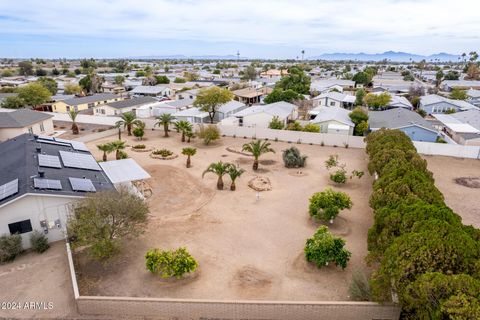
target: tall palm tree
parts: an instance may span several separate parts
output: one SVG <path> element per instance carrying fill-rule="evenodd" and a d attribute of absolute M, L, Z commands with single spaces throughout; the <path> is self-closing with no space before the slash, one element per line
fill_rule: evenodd
<path fill-rule="evenodd" d="M 186 167 L 189 168 L 191 167 L 191 156 L 194 156 L 196 153 L 197 149 L 192 147 L 187 147 L 182 149 L 182 154 L 187 156 Z"/>
<path fill-rule="evenodd" d="M 244 169 L 238 168 L 233 165 L 228 169 L 228 175 L 230 176 L 231 180 L 231 184 L 230 189 L 231 191 L 235 191 L 236 189 L 235 180 L 241 176 L 245 171 Z"/>
<path fill-rule="evenodd" d="M 119 160 L 121 157 L 121 150 L 125 149 L 125 142 L 123 141 L 118 140 L 109 143 L 112 149 L 112 151 L 115 151 L 116 153 L 116 160 Z"/>
<path fill-rule="evenodd" d="M 229 170 L 232 165 L 232 164 L 220 161 L 216 163 L 211 163 L 209 167 L 203 172 L 202 177 L 203 178 L 205 174 L 211 172 L 211 173 L 215 173 L 218 177 L 217 184 L 217 189 L 219 190 L 223 190 L 224 185 L 223 180 L 223 176 L 228 173 Z"/>
<path fill-rule="evenodd" d="M 78 112 L 72 109 L 71 109 L 68 114 L 71 120 L 72 120 L 72 124 L 71 129 L 73 134 L 75 135 L 79 134 L 79 130 L 78 126 L 76 122 L 76 117 L 77 119 Z"/>
<path fill-rule="evenodd" d="M 303 49 L 301 50 L 302 58 L 302 62 L 304 59 L 305 50 Z"/>
<path fill-rule="evenodd" d="M 186 133 L 193 130 L 193 127 L 191 123 L 187 121 L 183 120 L 182 120 L 175 122 L 175 127 L 177 131 L 177 132 L 181 132 L 182 136 L 181 137 L 181 141 L 184 142 L 185 142 Z"/>
<path fill-rule="evenodd" d="M 107 144 L 103 144 L 97 145 L 97 148 L 101 151 L 103 151 L 103 160 L 104 162 L 107 161 L 107 154 L 112 152 L 113 151 L 114 151 L 113 147 L 111 143 L 105 143 Z"/>
<path fill-rule="evenodd" d="M 159 116 L 155 118 L 159 121 L 157 121 L 154 126 L 159 126 L 163 125 L 164 131 L 164 137 L 169 137 L 168 133 L 169 129 L 169 125 L 172 124 L 175 119 L 172 115 L 167 113 L 164 113 Z"/>
<path fill-rule="evenodd" d="M 254 157 L 253 170 L 257 170 L 258 168 L 259 162 L 258 160 L 261 155 L 265 153 L 271 152 L 275 153 L 274 149 L 270 148 L 271 143 L 270 143 L 266 141 L 259 140 L 255 140 L 243 145 L 242 150 L 251 153 Z"/>
<path fill-rule="evenodd" d="M 116 124 L 117 128 L 122 126 L 127 129 L 128 136 L 132 136 L 132 127 L 135 126 L 140 125 L 141 120 L 138 120 L 133 112 L 126 112 L 121 115 L 121 120 L 117 121 Z"/>

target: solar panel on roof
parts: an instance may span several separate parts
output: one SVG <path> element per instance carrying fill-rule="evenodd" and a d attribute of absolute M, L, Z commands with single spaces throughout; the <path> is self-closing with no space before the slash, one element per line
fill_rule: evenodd
<path fill-rule="evenodd" d="M 96 188 L 95 187 L 90 179 L 76 178 L 69 177 L 69 179 L 71 186 L 74 191 L 94 192 L 96 192 Z"/>
<path fill-rule="evenodd" d="M 44 136 L 40 135 L 39 134 L 38 139 L 53 141 L 54 141 L 54 138 L 49 136 Z"/>
<path fill-rule="evenodd" d="M 37 139 L 37 142 L 46 144 L 57 145 L 66 147 L 70 147 L 72 146 L 68 143 L 62 142 L 51 140 L 47 140 Z"/>
<path fill-rule="evenodd" d="M 18 191 L 18 179 L 15 179 L 5 184 L 0 186 L 0 200 L 2 200 L 8 197 L 17 193 Z"/>
<path fill-rule="evenodd" d="M 57 156 L 40 154 L 38 156 L 39 166 L 45 167 L 58 168 L 62 168 L 59 157 Z"/>
<path fill-rule="evenodd" d="M 59 151 L 63 163 L 65 167 L 69 167 L 76 168 L 91 170 L 100 171 L 101 169 L 93 156 L 89 154 L 78 153 L 72 152 L 63 151 Z"/>
<path fill-rule="evenodd" d="M 34 178 L 34 187 L 37 189 L 46 189 L 61 190 L 62 188 L 61 182 L 60 180 L 46 179 L 38 178 Z"/>

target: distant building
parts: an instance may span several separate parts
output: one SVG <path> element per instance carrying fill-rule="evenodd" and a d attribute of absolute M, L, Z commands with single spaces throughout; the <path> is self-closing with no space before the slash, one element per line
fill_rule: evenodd
<path fill-rule="evenodd" d="M 283 101 L 270 104 L 262 105 L 257 105 L 246 108 L 232 115 L 238 119 L 237 123 L 239 126 L 252 127 L 267 128 L 274 117 L 276 117 L 286 126 L 290 122 L 296 120 L 298 116 L 298 106 Z"/>
<path fill-rule="evenodd" d="M 355 105 L 355 100 L 356 100 L 355 96 L 342 93 L 333 91 L 323 93 L 316 97 L 312 98 L 313 104 L 314 106 L 335 107 L 339 107 L 349 109 L 353 108 Z"/>
<path fill-rule="evenodd" d="M 351 111 L 345 109 L 341 107 L 332 106 L 330 107 L 321 106 L 313 109 L 308 113 L 312 119 L 310 122 L 319 125 L 321 133 L 338 134 L 353 135 L 353 132 L 355 125 L 351 120 L 349 116 Z"/>
<path fill-rule="evenodd" d="M 433 115 L 441 125 L 441 130 L 454 140 L 457 144 L 480 146 L 480 110 L 471 109 L 467 111 L 450 114 L 435 114 Z"/>
<path fill-rule="evenodd" d="M 0 141 L 10 139 L 25 133 L 44 135 L 51 135 L 54 131 L 54 126 L 52 120 L 53 116 L 48 114 L 27 109 L 19 109 L 14 111 L 10 110 L 4 112 L 0 112 Z"/>
<path fill-rule="evenodd" d="M 466 92 L 468 97 L 467 102 L 468 102 L 478 107 L 480 107 L 480 90 L 470 89 Z"/>
<path fill-rule="evenodd" d="M 368 113 L 369 119 L 368 121 L 370 130 L 375 131 L 382 128 L 391 129 L 397 129 L 404 132 L 406 134 L 414 141 L 435 142 L 439 134 L 431 124 L 417 113 L 403 108 L 397 108 L 383 111 L 371 111 Z"/>
<path fill-rule="evenodd" d="M 247 88 L 236 90 L 232 92 L 235 96 L 235 100 L 237 100 L 242 103 L 249 105 L 260 103 L 266 95 L 267 95 L 273 91 L 270 87 L 264 87 L 259 89 L 251 88 Z"/>
<path fill-rule="evenodd" d="M 94 115 L 107 116 L 111 116 L 120 115 L 126 112 L 131 112 L 135 113 L 136 110 L 143 107 L 152 107 L 160 102 L 152 97 L 136 97 L 138 98 L 127 99 L 120 101 L 100 105 L 94 108 Z"/>
<path fill-rule="evenodd" d="M 427 114 L 444 113 L 450 110 L 457 112 L 464 111 L 471 109 L 478 109 L 474 105 L 462 100 L 455 100 L 443 97 L 435 94 L 430 94 L 432 95 L 422 96 L 420 100 L 419 108 L 425 111 Z"/>
<path fill-rule="evenodd" d="M 171 96 L 172 96 L 172 91 L 170 87 L 166 86 L 145 86 L 141 85 L 143 86 L 137 86 L 132 90 L 129 92 L 131 95 L 138 96 L 163 97 L 167 98 Z"/>
<path fill-rule="evenodd" d="M 50 104 L 49 105 L 51 110 L 50 111 L 62 113 L 67 113 L 71 110 L 80 111 L 85 110 L 92 109 L 97 106 L 104 104 L 120 101 L 125 99 L 121 97 L 111 93 L 103 93 L 82 97 L 76 97 L 64 100 L 58 100 Z"/>
<path fill-rule="evenodd" d="M 446 91 L 450 91 L 453 89 L 459 89 L 464 90 L 473 89 L 480 90 L 480 81 L 476 80 L 444 80 L 441 84 L 442 88 Z"/>

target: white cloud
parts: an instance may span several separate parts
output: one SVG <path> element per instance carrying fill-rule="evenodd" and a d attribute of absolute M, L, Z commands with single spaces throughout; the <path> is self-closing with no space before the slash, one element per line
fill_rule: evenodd
<path fill-rule="evenodd" d="M 421 53 L 445 51 L 454 53 L 477 48 L 480 44 L 480 25 L 478 18 L 480 3 L 476 0 L 422 0 L 413 1 L 379 0 L 325 0 L 321 1 L 305 0 L 201 0 L 197 1 L 183 0 L 122 0 L 44 1 L 26 0 L 18 1 L 0 0 L 0 34 L 68 36 L 86 36 L 125 39 L 149 39 L 153 41 L 163 39 L 198 40 L 214 42 L 237 42 L 267 45 L 284 45 L 310 49 L 320 52 L 342 51 L 351 52 L 356 51 L 375 52 L 393 49 Z"/>

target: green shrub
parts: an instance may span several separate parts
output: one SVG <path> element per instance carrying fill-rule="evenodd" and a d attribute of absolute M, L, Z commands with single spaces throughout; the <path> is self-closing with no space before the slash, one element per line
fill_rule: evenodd
<path fill-rule="evenodd" d="M 138 144 L 131 147 L 134 149 L 138 149 L 141 150 L 146 149 L 146 145 L 142 144 Z"/>
<path fill-rule="evenodd" d="M 331 234 L 326 226 L 321 226 L 315 233 L 312 238 L 307 239 L 306 244 L 304 249 L 306 260 L 314 263 L 320 268 L 327 266 L 329 262 L 333 262 L 338 266 L 345 269 L 350 258 L 351 254 L 348 250 L 344 248 L 345 242 L 344 240 Z"/>
<path fill-rule="evenodd" d="M 352 202 L 350 198 L 346 193 L 342 192 L 338 192 L 328 188 L 322 192 L 318 192 L 312 195 L 310 199 L 309 212 L 311 216 L 325 221 L 332 220 L 338 215 L 341 210 L 346 209 L 351 209 L 352 205 Z"/>
<path fill-rule="evenodd" d="M 320 126 L 316 124 L 313 123 L 309 123 L 304 126 L 303 131 L 308 132 L 319 133 L 320 131 Z"/>
<path fill-rule="evenodd" d="M 335 173 L 330 174 L 330 180 L 331 180 L 336 183 L 342 184 L 346 183 L 347 180 L 346 171 L 342 169 L 340 169 L 334 172 Z"/>
<path fill-rule="evenodd" d="M 50 247 L 48 241 L 47 237 L 42 233 L 36 230 L 31 234 L 30 238 L 30 242 L 33 250 L 38 253 L 42 253 L 44 252 Z"/>
<path fill-rule="evenodd" d="M 147 252 L 145 257 L 147 270 L 155 274 L 159 274 L 163 278 L 169 278 L 173 277 L 180 278 L 187 273 L 193 272 L 197 269 L 198 265 L 196 261 L 188 252 L 185 248 L 179 248 L 175 250 L 166 250 L 152 249 Z"/>
<path fill-rule="evenodd" d="M 143 137 L 145 133 L 144 128 L 140 127 L 137 127 L 132 130 L 133 135 L 141 140 Z"/>
<path fill-rule="evenodd" d="M 302 131 L 303 129 L 303 128 L 299 122 L 298 121 L 294 121 L 294 122 L 289 123 L 286 128 L 286 130 L 295 131 Z"/>
<path fill-rule="evenodd" d="M 271 129 L 275 129 L 279 130 L 283 129 L 284 125 L 284 123 L 280 120 L 278 116 L 274 116 L 269 124 L 269 128 Z"/>
<path fill-rule="evenodd" d="M 211 142 L 220 138 L 220 132 L 216 125 L 209 125 L 205 127 L 204 126 L 200 126 L 200 131 L 198 132 L 198 136 L 202 139 L 205 145 L 209 145 Z"/>
<path fill-rule="evenodd" d="M 118 150 L 118 157 L 119 161 L 121 159 L 126 159 L 128 158 L 128 154 L 123 150 Z"/>
<path fill-rule="evenodd" d="M 112 239 L 108 239 L 104 238 L 106 239 L 100 239 L 92 243 L 92 244 L 89 250 L 90 255 L 94 257 L 95 259 L 100 260 L 106 260 L 112 257 L 118 253 L 120 249 L 120 245 L 117 240 Z"/>
<path fill-rule="evenodd" d="M 285 167 L 290 168 L 296 168 L 303 167 L 307 164 L 306 163 L 307 156 L 303 156 L 301 155 L 299 150 L 295 147 L 291 147 L 291 148 L 284 150 L 283 153 L 282 157 L 284 162 Z"/>
<path fill-rule="evenodd" d="M 151 152 L 155 155 L 159 155 L 163 157 L 164 158 L 168 157 L 173 155 L 173 152 L 167 149 L 158 149 Z"/>
<path fill-rule="evenodd" d="M 352 275 L 352 279 L 349 288 L 350 298 L 355 301 L 371 301 L 371 292 L 370 287 L 369 280 L 364 273 L 359 270 L 355 270 Z"/>
<path fill-rule="evenodd" d="M 14 260 L 16 256 L 18 256 L 23 250 L 22 237 L 18 234 L 13 235 L 6 235 L 0 236 L 0 263 L 3 263 Z"/>

